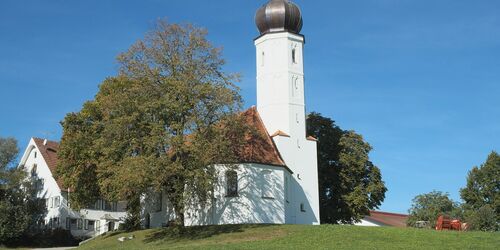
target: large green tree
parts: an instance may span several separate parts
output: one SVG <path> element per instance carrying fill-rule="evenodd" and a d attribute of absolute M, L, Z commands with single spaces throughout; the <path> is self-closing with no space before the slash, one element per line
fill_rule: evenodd
<path fill-rule="evenodd" d="M 461 197 L 465 202 L 464 207 L 466 211 L 468 222 L 472 222 L 474 229 L 481 230 L 498 230 L 500 223 L 500 155 L 496 152 L 492 152 L 488 157 L 485 163 L 478 167 L 474 167 L 468 174 L 466 187 L 460 190 Z M 487 217 L 485 215 L 493 215 Z"/>
<path fill-rule="evenodd" d="M 43 214 L 44 202 L 43 205 L 36 196 L 36 191 L 31 182 L 27 177 L 27 173 L 21 168 L 16 168 L 14 162 L 18 153 L 17 142 L 14 138 L 0 138 L 0 245 L 4 243 L 11 243 L 29 232 L 30 226 L 35 225 Z"/>
<path fill-rule="evenodd" d="M 153 191 L 163 191 L 174 208 L 177 224 L 183 225 L 185 206 L 191 198 L 203 203 L 208 200 L 216 172 L 213 163 L 230 163 L 235 161 L 234 149 L 244 134 L 244 127 L 236 115 L 241 106 L 241 98 L 234 83 L 238 80 L 238 75 L 223 72 L 225 62 L 221 57 L 221 49 L 213 47 L 206 37 L 207 31 L 190 25 L 169 24 L 161 20 L 156 27 L 127 51 L 118 56 L 120 68 L 118 76 L 109 78 L 102 83 L 95 99 L 86 103 L 80 112 L 68 114 L 62 123 L 64 132 L 59 151 L 60 163 L 58 173 L 67 185 L 75 189 L 74 204 L 81 206 L 91 203 L 100 196 L 113 200 L 129 200 L 129 211 L 137 211 L 132 215 L 137 217 L 139 195 Z"/>
<path fill-rule="evenodd" d="M 461 218 L 461 213 L 459 204 L 455 202 L 449 198 L 449 194 L 438 191 L 432 191 L 432 192 L 416 196 L 412 201 L 412 205 L 409 211 L 409 217 L 407 223 L 410 226 L 416 226 L 416 221 L 428 221 L 433 229 L 436 224 L 437 218 L 441 215 L 445 215 L 450 216 L 454 218 Z"/>
<path fill-rule="evenodd" d="M 307 119 L 307 134 L 318 138 L 318 175 L 319 179 L 320 211 L 321 221 L 325 223 L 352 223 L 361 219 L 366 215 L 368 215 L 370 210 L 375 209 L 383 202 L 387 189 L 382 179 L 380 169 L 373 164 L 369 159 L 369 153 L 372 148 L 361 136 L 352 131 L 346 131 L 337 126 L 334 121 L 329 118 L 324 117 L 317 113 L 311 113 Z"/>

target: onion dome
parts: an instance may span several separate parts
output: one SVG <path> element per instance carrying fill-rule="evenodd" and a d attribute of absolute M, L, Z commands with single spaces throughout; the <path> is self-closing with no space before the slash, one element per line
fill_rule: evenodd
<path fill-rule="evenodd" d="M 278 32 L 285 31 L 293 33 L 299 34 L 302 28 L 303 23 L 302 19 L 301 12 L 298 6 L 290 1 L 286 0 L 271 0 L 260 8 L 259 8 L 256 14 L 255 18 L 256 24 L 262 36 L 263 34 L 274 32 Z"/>

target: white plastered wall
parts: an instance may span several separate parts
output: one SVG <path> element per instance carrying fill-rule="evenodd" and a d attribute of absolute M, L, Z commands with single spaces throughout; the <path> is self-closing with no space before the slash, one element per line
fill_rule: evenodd
<path fill-rule="evenodd" d="M 285 188 L 284 178 L 289 172 L 283 167 L 249 163 L 247 164 L 239 164 L 237 167 L 217 166 L 219 174 L 218 181 L 214 193 L 214 198 L 212 203 L 202 210 L 188 209 L 185 214 L 185 224 L 189 226 L 214 224 L 218 225 L 225 224 L 257 224 L 261 223 L 270 224 L 285 224 Z M 226 188 L 225 171 L 230 169 L 236 171 L 238 175 L 238 197 L 226 197 Z"/>
<path fill-rule="evenodd" d="M 255 40 L 257 60 L 257 108 L 269 133 L 273 134 L 279 130 L 289 136 L 278 136 L 273 138 L 284 161 L 294 174 L 290 181 L 292 196 L 291 202 L 288 206 L 286 216 L 286 223 L 295 224 L 320 224 L 319 205 L 319 197 L 317 167 L 317 143 L 306 139 L 306 128 L 304 84 L 304 37 L 300 35 L 284 32 L 266 34 Z"/>

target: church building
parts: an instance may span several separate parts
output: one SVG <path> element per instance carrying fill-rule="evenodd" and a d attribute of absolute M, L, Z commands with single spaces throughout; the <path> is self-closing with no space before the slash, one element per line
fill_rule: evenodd
<path fill-rule="evenodd" d="M 257 11 L 255 18 L 256 24 L 260 33 L 254 41 L 256 48 L 256 69 L 257 105 L 245 111 L 241 114 L 248 125 L 255 129 L 257 136 L 252 136 L 246 139 L 244 147 L 239 154 L 239 162 L 235 168 L 217 164 L 219 174 L 211 202 L 202 209 L 196 204 L 188 204 L 184 215 L 185 225 L 258 224 L 320 224 L 317 160 L 317 140 L 306 135 L 306 114 L 304 88 L 304 51 L 305 37 L 300 33 L 303 24 L 300 8 L 288 0 L 271 0 Z M 66 188 L 54 176 L 57 165 L 57 155 L 58 143 L 42 139 L 32 138 L 22 158 L 20 166 L 30 173 L 31 177 L 39 181 L 40 197 L 47 200 L 47 212 L 45 220 L 41 222 L 45 227 L 69 229 L 75 236 L 92 237 L 116 229 L 126 218 L 126 202 L 109 202 L 102 200 L 96 201 L 95 205 L 79 211 L 74 211 L 68 201 L 72 191 Z M 164 193 L 144 195 L 142 202 L 142 221 L 145 228 L 163 227 L 175 218 L 174 211 Z"/>
<path fill-rule="evenodd" d="M 217 167 L 220 174 L 211 204 L 202 211 L 194 204 L 185 213 L 185 225 L 268 223 L 273 224 L 320 224 L 319 207 L 319 197 L 317 165 L 317 142 L 315 138 L 306 136 L 306 116 L 304 87 L 304 51 L 305 37 L 300 33 L 303 23 L 300 8 L 295 4 L 286 0 L 272 0 L 257 10 L 255 21 L 260 34 L 254 41 L 256 47 L 257 93 L 257 106 L 249 109 L 242 114 L 249 125 L 255 128 L 262 135 L 257 138 L 249 138 L 246 145 L 237 168 L 228 169 L 221 165 Z M 173 217 L 172 209 L 165 197 L 159 194 L 160 204 L 145 201 L 144 219 L 146 227 L 158 227 Z"/>

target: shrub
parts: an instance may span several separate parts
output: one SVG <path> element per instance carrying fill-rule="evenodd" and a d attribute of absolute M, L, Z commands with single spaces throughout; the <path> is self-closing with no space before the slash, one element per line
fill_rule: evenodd
<path fill-rule="evenodd" d="M 486 205 L 476 210 L 470 212 L 466 219 L 469 224 L 469 228 L 472 230 L 483 231 L 496 231 L 500 229 L 497 221 L 496 220 L 496 215 L 495 211 L 491 206 Z"/>

